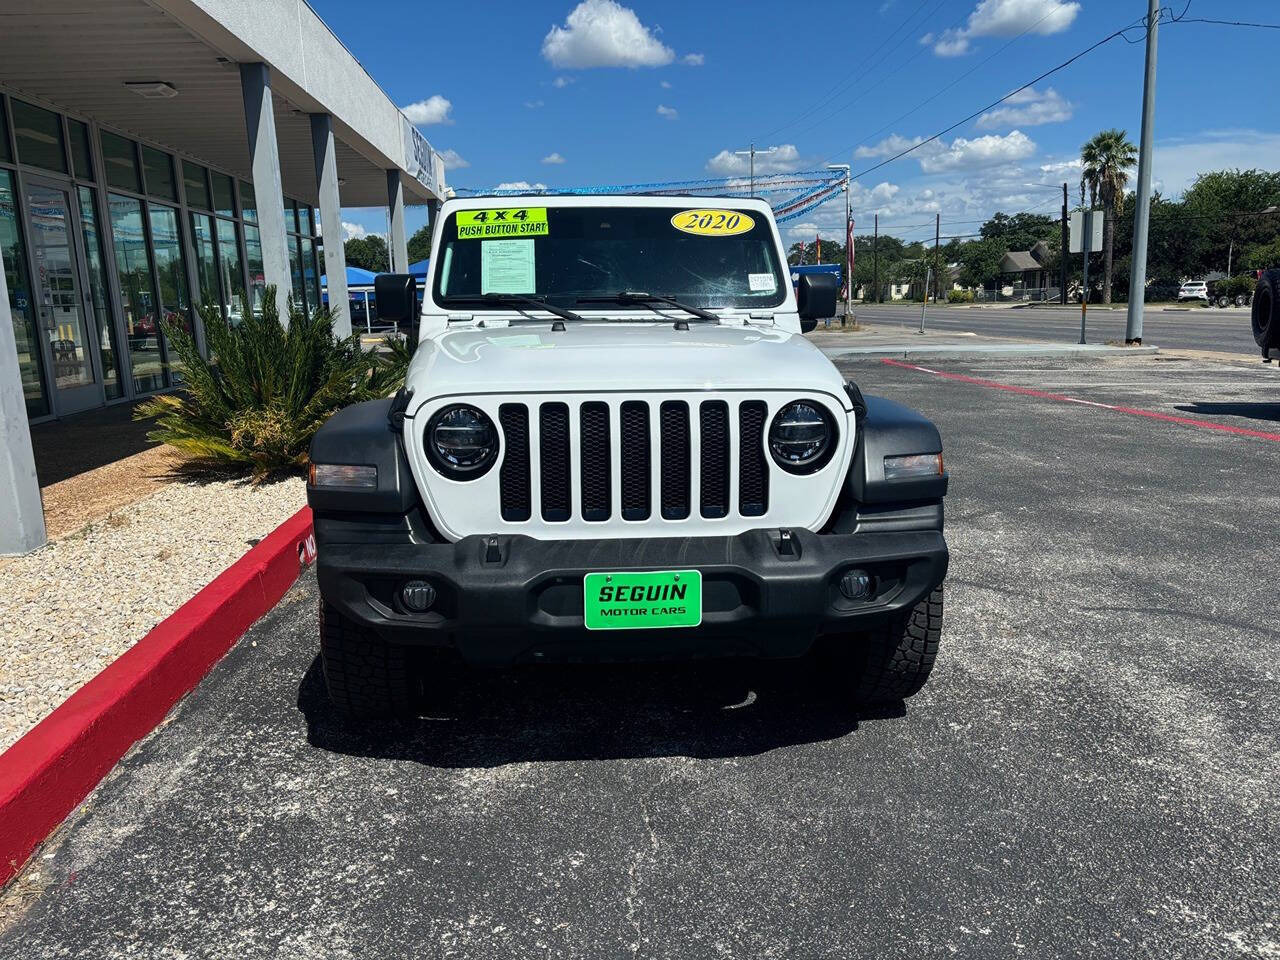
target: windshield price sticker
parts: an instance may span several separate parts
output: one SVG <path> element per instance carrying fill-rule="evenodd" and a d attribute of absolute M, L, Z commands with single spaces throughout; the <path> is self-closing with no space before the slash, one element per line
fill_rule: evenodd
<path fill-rule="evenodd" d="M 755 226 L 755 220 L 746 213 L 739 211 L 716 209 L 695 209 L 682 211 L 673 216 L 670 221 L 673 227 L 685 233 L 702 236 L 730 236 L 750 232 Z"/>
<path fill-rule="evenodd" d="M 456 215 L 457 239 L 486 239 L 548 235 L 547 208 L 510 208 L 499 209 L 459 211 Z"/>

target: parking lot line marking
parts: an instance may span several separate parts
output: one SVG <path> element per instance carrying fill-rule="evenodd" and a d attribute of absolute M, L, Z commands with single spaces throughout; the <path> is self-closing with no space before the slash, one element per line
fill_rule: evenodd
<path fill-rule="evenodd" d="M 1150 419 L 1276 442 L 1280 442 L 1280 433 L 1273 433 L 1225 424 L 1210 422 L 1148 410 L 1084 400 L 1065 395 L 962 374 L 940 371 L 883 357 L 881 362 L 891 366 L 923 372 L 947 379 L 1038 398 L 1098 407 L 1112 411 Z"/>

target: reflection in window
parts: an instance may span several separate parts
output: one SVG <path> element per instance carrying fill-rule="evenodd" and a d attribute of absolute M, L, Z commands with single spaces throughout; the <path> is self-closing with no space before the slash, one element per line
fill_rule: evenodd
<path fill-rule="evenodd" d="M 121 313 L 124 319 L 135 391 L 145 393 L 161 389 L 164 385 L 155 300 L 151 282 L 151 271 L 144 228 L 141 201 L 112 193 L 109 197 L 109 211 L 121 301 Z"/>
<path fill-rule="evenodd" d="M 98 225 L 93 191 L 86 187 L 79 187 L 78 191 L 84 246 L 86 253 L 90 296 L 99 342 L 106 399 L 110 400 L 124 396 L 120 374 L 120 357 L 117 349 L 116 334 L 109 307 L 109 291 L 102 235 Z"/>
<path fill-rule="evenodd" d="M 3 107 L 3 99 L 0 97 L 0 161 L 11 162 L 12 158 L 9 143 L 7 121 Z"/>
<path fill-rule="evenodd" d="M 184 188 L 188 206 L 204 209 L 211 209 L 210 195 L 207 183 L 205 168 L 197 164 L 184 160 L 182 164 Z"/>
<path fill-rule="evenodd" d="M 90 137 L 88 125 L 82 122 L 68 118 L 67 122 L 74 174 L 79 179 L 92 181 L 94 177 L 90 145 Z"/>
<path fill-rule="evenodd" d="M 261 242 L 258 228 L 244 225 L 245 245 L 251 308 L 255 315 L 261 315 L 265 294 L 265 278 Z"/>
<path fill-rule="evenodd" d="M 245 294 L 239 246 L 237 242 L 236 226 L 233 221 L 220 219 L 216 220 L 218 249 L 221 266 L 221 275 L 223 294 L 226 299 L 223 302 L 224 310 L 233 322 L 238 322 L 243 316 Z"/>
<path fill-rule="evenodd" d="M 213 191 L 214 210 L 218 215 L 228 217 L 234 216 L 234 204 L 232 178 L 223 174 L 211 170 L 210 174 Z"/>
<path fill-rule="evenodd" d="M 316 269 L 315 253 L 313 247 L 313 241 L 309 238 L 304 237 L 301 241 L 302 253 L 302 262 L 304 274 L 304 282 L 307 299 L 308 311 L 314 311 L 320 306 L 320 295 L 319 276 Z"/>
<path fill-rule="evenodd" d="M 21 163 L 65 173 L 67 169 L 64 149 L 61 118 L 56 113 L 13 99 L 11 104 L 18 157 Z"/>
<path fill-rule="evenodd" d="M 206 307 L 221 309 L 222 299 L 218 282 L 218 273 L 213 222 L 213 218 L 205 214 L 191 213 L 192 235 L 198 291 L 197 308 L 201 313 L 202 318 L 207 320 Z"/>
<path fill-rule="evenodd" d="M 242 216 L 245 222 L 257 223 L 256 197 L 254 189 L 251 183 L 244 181 L 239 182 Z"/>
<path fill-rule="evenodd" d="M 43 392 L 41 370 L 42 366 L 31 293 L 28 280 L 26 261 L 14 192 L 13 174 L 7 170 L 0 169 L 0 256 L 3 260 L 21 379 L 28 418 L 43 416 L 50 412 L 47 398 Z"/>
<path fill-rule="evenodd" d="M 193 331 L 184 260 L 176 210 L 153 203 L 150 207 L 150 222 L 152 234 L 154 263 L 162 314 L 168 324 L 178 325 L 189 333 Z M 180 379 L 181 361 L 166 341 L 169 365 L 174 372 L 174 380 Z M 163 325 L 160 334 L 166 336 Z"/>
<path fill-rule="evenodd" d="M 148 195 L 173 201 L 177 201 L 177 189 L 173 171 L 172 161 L 169 155 L 157 149 L 143 145 L 142 152 L 145 179 Z"/>
<path fill-rule="evenodd" d="M 134 192 L 142 192 L 135 147 L 132 141 L 103 130 L 100 136 L 106 179 L 109 186 Z"/>
<path fill-rule="evenodd" d="M 292 291 L 294 303 L 305 309 L 305 296 L 303 282 L 302 266 L 299 249 L 299 241 L 297 237 L 291 236 L 287 238 L 292 279 Z"/>

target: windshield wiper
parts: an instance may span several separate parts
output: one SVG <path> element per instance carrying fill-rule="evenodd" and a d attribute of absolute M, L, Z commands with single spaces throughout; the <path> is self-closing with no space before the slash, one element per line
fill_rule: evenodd
<path fill-rule="evenodd" d="M 510 293 L 486 293 L 480 298 L 487 302 L 499 304 L 521 304 L 530 305 L 548 312 L 565 320 L 578 321 L 586 321 L 582 316 L 570 310 L 552 304 L 541 298 L 526 295 Z"/>
<path fill-rule="evenodd" d="M 711 322 L 719 323 L 722 318 L 707 310 L 684 303 L 669 296 L 636 291 L 623 291 L 611 296 L 601 296 L 578 298 L 577 303 L 594 302 L 640 303 L 644 304 L 663 303 L 686 312 L 703 320 Z"/>

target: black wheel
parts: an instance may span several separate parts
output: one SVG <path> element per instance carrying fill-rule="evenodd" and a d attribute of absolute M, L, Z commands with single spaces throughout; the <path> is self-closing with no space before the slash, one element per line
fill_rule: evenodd
<path fill-rule="evenodd" d="M 1231 303 L 1230 298 L 1225 295 L 1220 295 L 1217 299 L 1216 303 L 1219 308 L 1225 308 L 1229 307 Z"/>
<path fill-rule="evenodd" d="M 1243 294 L 1237 294 L 1234 299 L 1234 306 L 1239 307 L 1248 305 L 1249 301 L 1247 295 Z"/>
<path fill-rule="evenodd" d="M 1263 272 L 1255 289 L 1251 311 L 1252 328 L 1256 343 L 1265 350 L 1269 347 L 1280 346 L 1280 269 L 1270 269 Z"/>
<path fill-rule="evenodd" d="M 360 721 L 413 715 L 420 699 L 420 680 L 409 648 L 388 643 L 373 633 L 360 627 L 322 599 L 320 603 L 319 616 L 322 666 L 329 698 L 347 719 Z"/>
<path fill-rule="evenodd" d="M 944 588 L 940 585 L 902 617 L 872 633 L 830 636 L 822 649 L 838 666 L 831 674 L 842 691 L 852 682 L 852 697 L 857 704 L 867 706 L 890 703 L 908 698 L 920 690 L 928 679 L 937 655 L 943 619 Z"/>

